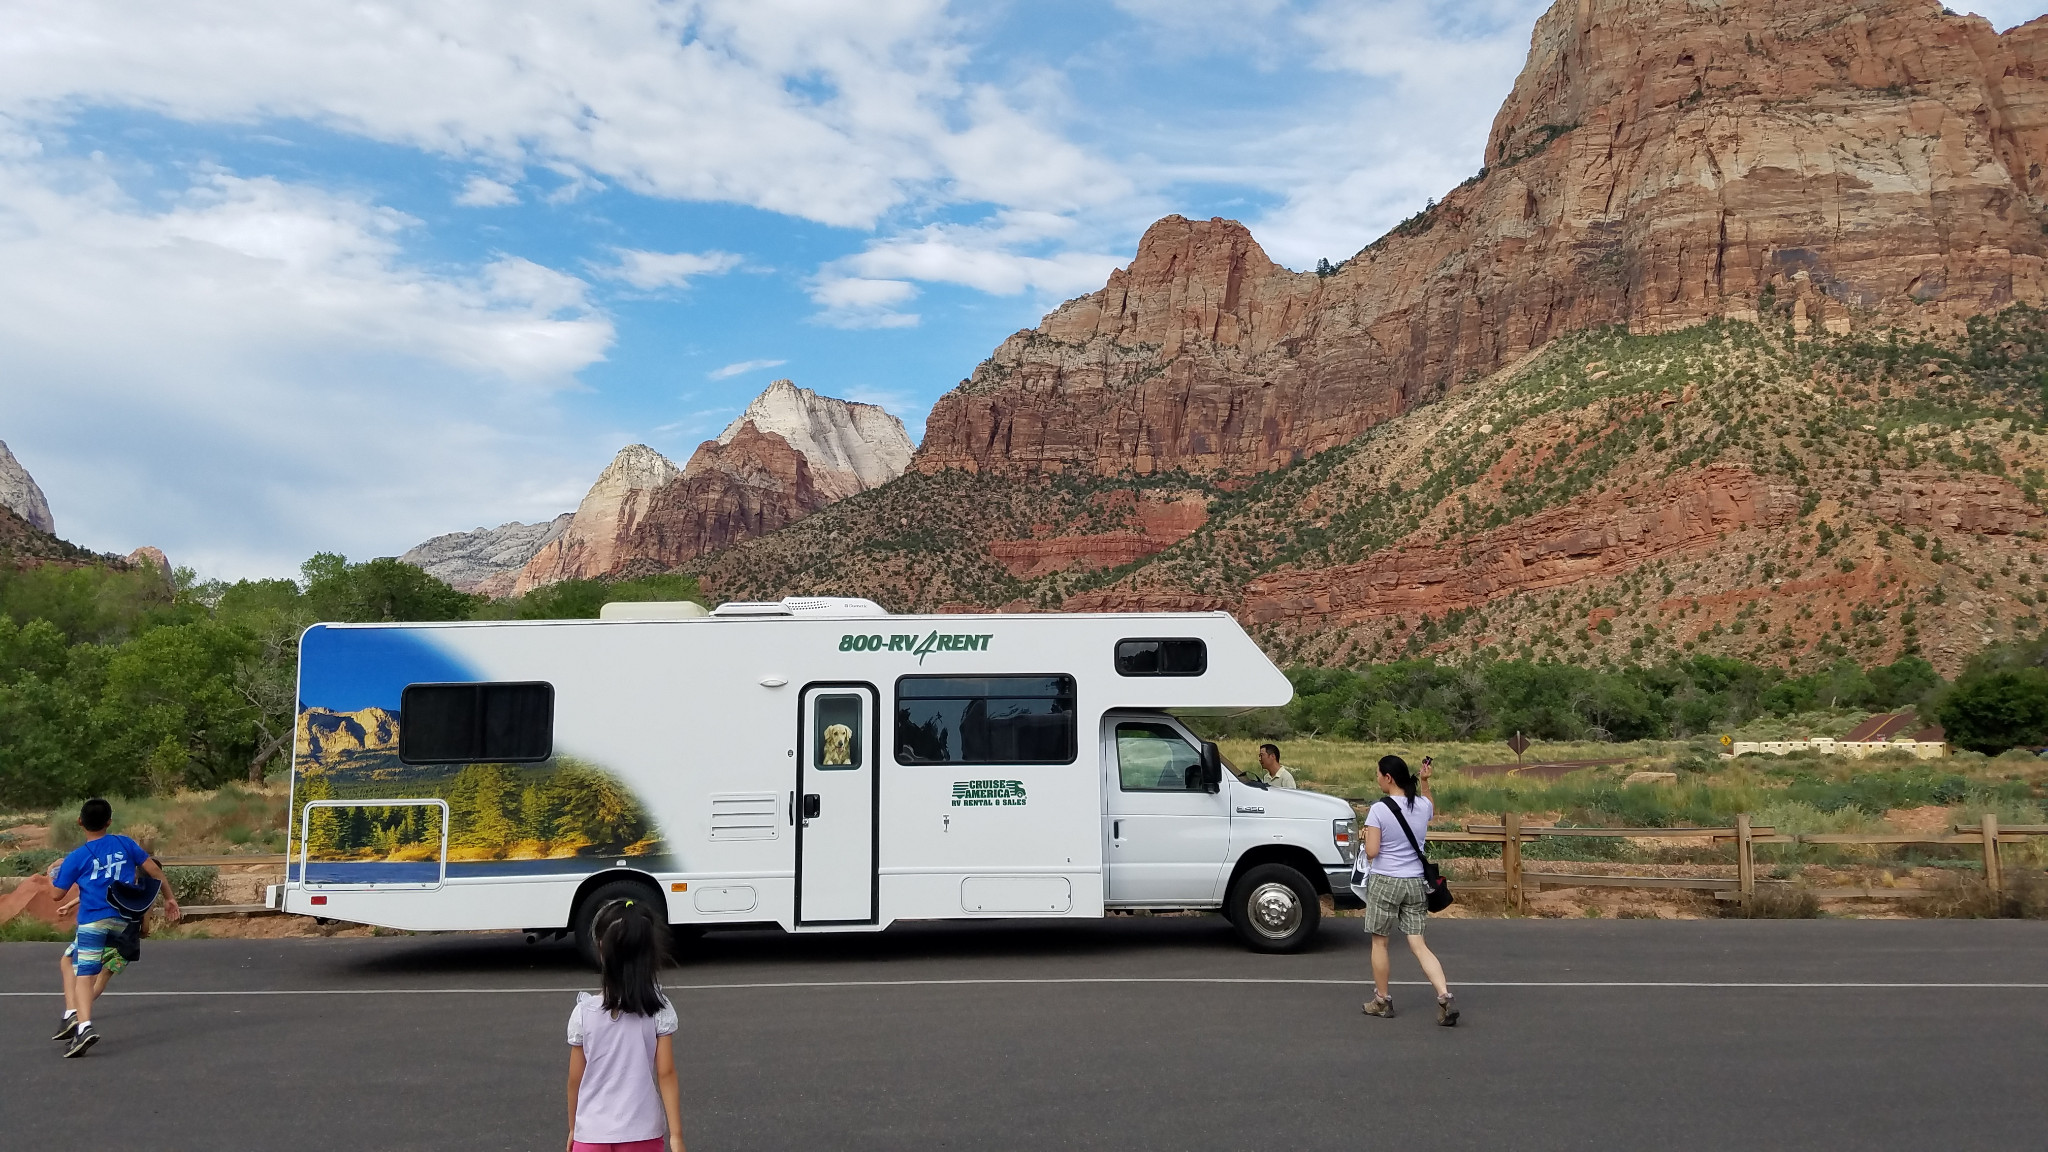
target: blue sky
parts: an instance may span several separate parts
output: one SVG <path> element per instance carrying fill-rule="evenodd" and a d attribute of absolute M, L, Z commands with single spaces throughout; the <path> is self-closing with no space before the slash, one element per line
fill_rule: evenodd
<path fill-rule="evenodd" d="M 1001 340 L 1127 261 L 1144 226 L 1165 213 L 1244 219 L 1275 259 L 1299 269 L 1348 255 L 1476 169 L 1486 129 L 1524 57 L 1537 0 L 1186 0 L 949 4 L 934 0 L 617 0 L 598 7 L 477 0 L 256 6 L 213 0 L 143 7 L 91 0 L 17 0 L 0 35 L 0 436 L 42 484 L 65 537 L 110 552 L 153 543 L 210 578 L 286 574 L 314 550 L 390 556 L 436 533 L 568 510 L 618 447 L 644 441 L 681 463 L 772 378 L 887 406 L 920 434 L 924 411 Z M 2002 28 L 2037 14 L 2041 0 L 1974 5 Z"/>

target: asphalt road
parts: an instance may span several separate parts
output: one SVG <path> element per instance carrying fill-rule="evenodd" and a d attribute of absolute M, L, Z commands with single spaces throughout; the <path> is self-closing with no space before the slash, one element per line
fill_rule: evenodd
<path fill-rule="evenodd" d="M 1460 991 L 1466 1023 L 1439 1029 L 1412 962 L 1396 944 L 1396 1020 L 1362 1017 L 1367 950 L 1356 920 L 1329 922 L 1313 952 L 1278 959 L 1243 952 L 1218 918 L 1121 919 L 1070 926 L 918 924 L 867 937 L 710 936 L 668 982 L 684 1022 L 678 1051 L 691 1149 L 1110 1149 L 1761 1148 L 2036 1148 L 2048 1143 L 2048 922 L 1438 921 L 1430 937 Z M 45 1038 L 56 1018 L 55 945 L 0 944 L 0 1150 L 110 1145 L 154 1149 L 555 1149 L 563 1146 L 563 1030 L 574 989 L 588 984 L 565 947 L 525 945 L 516 935 L 152 943 L 96 1014 L 105 1039 L 87 1059 L 64 1062 Z"/>

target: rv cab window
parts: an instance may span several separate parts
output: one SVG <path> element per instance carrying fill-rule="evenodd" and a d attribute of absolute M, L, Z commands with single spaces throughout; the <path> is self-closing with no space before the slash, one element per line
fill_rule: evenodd
<path fill-rule="evenodd" d="M 1170 726 L 1152 723 L 1119 723 L 1116 728 L 1118 767 L 1121 791 L 1130 792 L 1168 791 L 1172 792 L 1205 791 L 1201 776 L 1200 753 Z"/>
<path fill-rule="evenodd" d="M 1118 642 L 1115 651 L 1115 666 L 1120 676 L 1198 676 L 1206 671 L 1206 644 L 1200 638 L 1151 638 L 1147 639 L 1126 639 Z"/>
<path fill-rule="evenodd" d="M 417 684 L 406 686 L 401 697 L 399 742 L 400 760 L 406 763 L 525 762 L 548 760 L 552 754 L 553 688 L 545 682 L 521 683 Z"/>
<path fill-rule="evenodd" d="M 1072 763 L 1076 758 L 1075 679 L 1065 675 L 964 677 L 908 676 L 898 679 L 895 736 L 897 761 L 902 764 L 997 764 Z"/>

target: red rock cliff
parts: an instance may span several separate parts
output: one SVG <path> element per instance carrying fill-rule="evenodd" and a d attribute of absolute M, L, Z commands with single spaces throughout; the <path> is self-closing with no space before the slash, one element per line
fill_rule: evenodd
<path fill-rule="evenodd" d="M 1148 229 L 1129 268 L 1009 340 L 933 408 L 914 467 L 1028 474 L 1061 471 L 1258 473 L 1331 447 L 1468 377 L 1496 369 L 1562 332 L 1614 322 L 1652 331 L 1767 310 L 1801 328 L 1885 321 L 1942 325 L 2012 302 L 2048 299 L 2042 195 L 2048 182 L 2048 18 L 1997 35 L 1981 17 L 1948 15 L 1931 0 L 1562 0 L 1537 22 L 1527 64 L 1494 122 L 1481 174 L 1323 278 L 1275 266 L 1238 222 L 1167 217 Z"/>

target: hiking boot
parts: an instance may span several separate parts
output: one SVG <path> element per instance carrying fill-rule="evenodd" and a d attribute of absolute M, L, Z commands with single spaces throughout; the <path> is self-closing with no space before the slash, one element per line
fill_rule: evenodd
<path fill-rule="evenodd" d="M 1377 996 L 1364 1005 L 1362 1011 L 1368 1015 L 1387 1018 L 1393 1018 L 1396 1013 L 1390 997 Z"/>
<path fill-rule="evenodd" d="M 62 1022 L 60 1029 L 49 1038 L 54 1041 L 63 1041 L 71 1039 L 76 1033 L 78 1025 L 75 1017 L 66 1017 Z"/>
<path fill-rule="evenodd" d="M 99 1033 L 87 1022 L 75 1028 L 75 1037 L 65 1053 L 64 1058 L 75 1058 L 84 1055 L 100 1038 Z"/>
<path fill-rule="evenodd" d="M 1455 1027 L 1460 1017 L 1460 1012 L 1455 1006 L 1453 998 L 1449 993 L 1437 999 L 1438 1017 L 1437 1022 L 1440 1026 Z"/>

